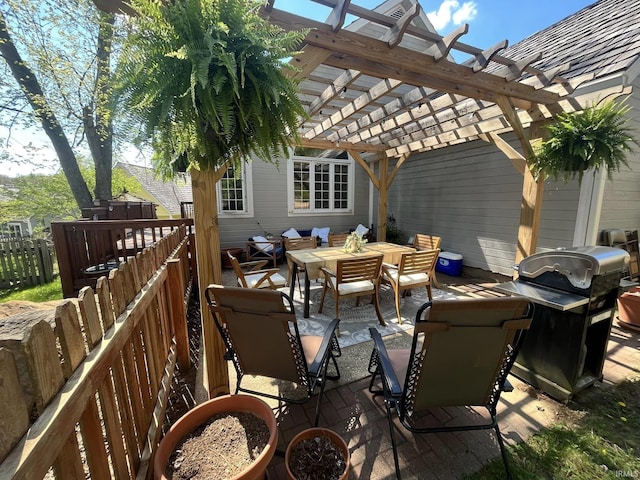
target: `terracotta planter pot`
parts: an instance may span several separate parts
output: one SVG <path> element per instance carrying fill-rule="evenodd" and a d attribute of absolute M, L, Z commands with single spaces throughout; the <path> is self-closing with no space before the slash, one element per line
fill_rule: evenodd
<path fill-rule="evenodd" d="M 640 288 L 631 288 L 628 292 L 623 293 L 618 299 L 618 319 L 622 326 L 636 331 L 640 331 Z"/>
<path fill-rule="evenodd" d="M 345 469 L 343 473 L 340 477 L 340 480 L 345 480 L 348 478 L 350 467 L 350 455 L 348 447 L 346 443 L 342 437 L 332 430 L 318 427 L 314 427 L 302 431 L 293 438 L 287 447 L 285 454 L 285 463 L 288 480 L 298 480 L 293 474 L 289 467 L 289 463 L 292 449 L 299 443 L 304 440 L 316 437 L 327 437 L 341 450 L 342 450 L 345 461 Z"/>
<path fill-rule="evenodd" d="M 218 397 L 198 405 L 181 417 L 170 429 L 161 441 L 156 451 L 153 464 L 154 468 L 154 479 L 159 480 L 166 479 L 166 466 L 176 446 L 185 437 L 192 431 L 215 415 L 225 412 L 247 412 L 255 415 L 266 423 L 270 433 L 269 441 L 263 452 L 258 457 L 246 470 L 228 480 L 244 479 L 249 480 L 259 480 L 265 478 L 265 471 L 275 452 L 277 444 L 277 425 L 275 416 L 269 405 L 259 398 L 247 395 L 238 394 Z"/>

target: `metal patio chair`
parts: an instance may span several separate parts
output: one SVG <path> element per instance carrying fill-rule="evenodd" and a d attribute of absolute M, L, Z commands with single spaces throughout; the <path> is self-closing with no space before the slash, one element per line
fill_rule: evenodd
<path fill-rule="evenodd" d="M 314 426 L 318 425 L 321 403 L 327 379 L 340 379 L 340 374 L 336 360 L 341 354 L 335 333 L 340 320 L 334 319 L 322 335 L 300 335 L 292 301 L 286 294 L 277 291 L 249 289 L 209 285 L 205 293 L 213 319 L 227 349 L 227 357 L 232 361 L 237 377 L 235 393 L 245 392 L 292 403 L 303 403 L 311 399 L 318 388 Z M 297 384 L 305 395 L 298 398 L 245 388 L 241 384 L 245 375 L 258 375 Z M 330 359 L 336 373 L 328 376 L 327 371 Z"/>
<path fill-rule="evenodd" d="M 529 328 L 534 306 L 524 296 L 436 301 L 426 303 L 417 312 L 413 338 L 410 349 L 388 349 L 375 327 L 370 329 L 374 345 L 368 370 L 372 375 L 369 389 L 372 393 L 384 395 L 384 401 L 392 443 L 397 478 L 401 479 L 392 410 L 396 411 L 401 425 L 411 432 L 420 434 L 440 432 L 491 429 L 495 431 L 508 479 L 510 475 L 502 437 L 498 425 L 496 409 L 501 393 L 513 388 L 507 381 L 507 377 L 519 350 L 525 330 Z M 435 416 L 427 415 L 431 409 L 440 409 L 449 407 L 477 407 L 487 410 L 482 422 L 455 423 L 448 425 L 434 424 Z M 382 388 L 374 388 L 375 383 L 382 383 Z"/>

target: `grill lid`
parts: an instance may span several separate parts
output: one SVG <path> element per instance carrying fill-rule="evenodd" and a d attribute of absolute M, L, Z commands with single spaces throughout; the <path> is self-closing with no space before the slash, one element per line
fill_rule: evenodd
<path fill-rule="evenodd" d="M 597 275 L 603 275 L 624 270 L 629 263 L 630 257 L 628 253 L 622 249 L 603 246 L 580 246 L 576 247 L 561 248 L 551 251 L 536 253 L 522 260 L 518 267 L 519 276 L 529 279 L 534 279 L 547 272 L 556 272 L 565 276 L 570 283 L 576 288 L 585 289 L 589 288 L 593 277 Z"/>

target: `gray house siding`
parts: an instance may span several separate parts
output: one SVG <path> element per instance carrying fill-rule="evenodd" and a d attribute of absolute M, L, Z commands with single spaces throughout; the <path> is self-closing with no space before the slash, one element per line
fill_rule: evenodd
<path fill-rule="evenodd" d="M 274 234 L 277 238 L 283 232 L 292 227 L 299 229 L 310 229 L 314 227 L 330 227 L 332 232 L 338 232 L 347 231 L 361 223 L 368 226 L 369 210 L 369 178 L 361 167 L 354 163 L 354 214 L 349 214 L 294 216 L 288 215 L 287 184 L 287 169 L 286 160 L 281 160 L 278 168 L 274 165 L 259 161 L 251 162 L 253 190 L 253 217 L 234 218 L 220 217 L 220 228 L 221 248 L 235 247 L 244 247 L 246 239 L 256 235 L 262 235 L 265 231 Z"/>
<path fill-rule="evenodd" d="M 626 157 L 631 169 L 622 167 L 620 172 L 613 173 L 613 181 L 607 180 L 602 200 L 602 207 L 599 225 L 599 230 L 614 228 L 633 230 L 640 229 L 640 147 L 635 147 L 635 151 Z M 640 139 L 640 95 L 635 92 L 640 92 L 640 80 L 636 78 L 633 83 L 634 94 L 629 97 L 627 104 L 632 107 L 630 120 L 628 126 L 636 132 L 636 137 Z"/>

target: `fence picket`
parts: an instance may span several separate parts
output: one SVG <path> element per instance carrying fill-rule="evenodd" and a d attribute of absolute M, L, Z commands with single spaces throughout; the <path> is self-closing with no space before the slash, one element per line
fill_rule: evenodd
<path fill-rule="evenodd" d="M 63 366 L 63 370 L 66 378 L 69 378 L 71 375 L 86 356 L 86 346 L 83 340 L 81 328 L 76 308 L 72 301 L 67 301 L 57 307 L 55 313 L 56 329 L 58 333 L 60 345 L 64 359 Z"/>
<path fill-rule="evenodd" d="M 98 311 L 94 293 L 92 287 L 84 287 L 80 292 L 78 296 L 78 304 L 83 322 L 83 326 L 88 340 L 90 350 L 99 342 L 102 337 L 102 330 L 100 324 Z"/>
<path fill-rule="evenodd" d="M 75 430 L 67 437 L 67 438 L 53 464 L 54 472 L 57 478 L 64 479 L 70 479 L 82 480 L 85 478 L 85 474 L 79 446 Z"/>
<path fill-rule="evenodd" d="M 103 432 L 95 395 L 89 402 L 80 419 L 80 427 L 83 438 L 83 443 L 86 449 L 87 465 L 91 478 L 100 479 L 106 479 L 112 477 L 109 467 Z"/>
<path fill-rule="evenodd" d="M 0 425 L 2 425 L 2 434 L 0 434 L 0 463 L 22 437 L 27 430 L 29 425 L 29 412 L 24 397 L 19 378 L 15 361 L 13 356 L 6 348 L 0 348 L 0 385 L 3 385 L 0 389 Z"/>
<path fill-rule="evenodd" d="M 49 324 L 46 320 L 42 320 L 30 327 L 26 335 L 25 350 L 29 367 L 33 377 L 36 405 L 38 412 L 42 412 L 52 397 L 57 393 L 64 383 L 64 378 L 56 347 L 56 340 L 53 332 Z"/>
<path fill-rule="evenodd" d="M 114 313 L 111 301 L 109 282 L 105 276 L 97 280 L 96 291 L 100 308 L 104 332 L 108 331 L 114 323 Z"/>

